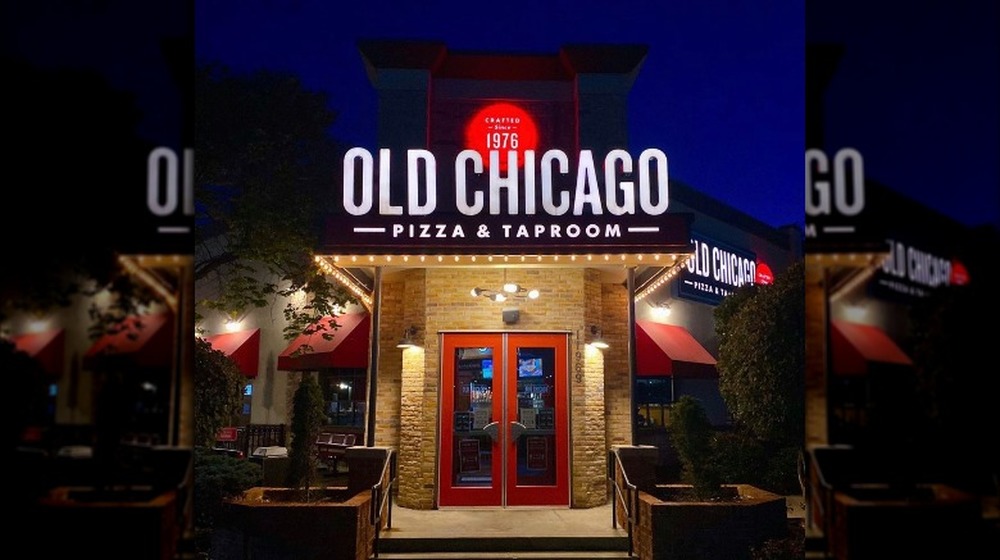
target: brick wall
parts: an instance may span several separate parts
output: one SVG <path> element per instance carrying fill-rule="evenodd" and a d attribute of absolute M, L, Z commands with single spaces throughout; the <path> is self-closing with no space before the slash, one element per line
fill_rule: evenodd
<path fill-rule="evenodd" d="M 604 350 L 605 415 L 607 447 L 632 444 L 631 415 L 631 386 L 629 372 L 628 331 L 628 294 L 627 287 L 621 284 L 602 284 L 602 300 L 604 331 L 605 338 L 611 347 Z"/>
<path fill-rule="evenodd" d="M 597 270 L 569 269 L 508 269 L 506 279 L 541 290 L 541 298 L 512 305 L 469 296 L 473 286 L 497 288 L 504 282 L 503 268 L 434 268 L 404 272 L 383 283 L 379 367 L 376 443 L 399 449 L 399 505 L 425 510 L 434 507 L 437 482 L 437 444 L 440 348 L 439 332 L 461 330 L 570 330 L 570 412 L 572 419 L 572 498 L 574 507 L 589 507 L 602 504 L 606 500 L 605 455 L 607 449 L 604 363 L 600 353 L 585 358 L 583 342 L 586 325 L 605 323 L 601 275 Z M 394 347 L 406 325 L 417 325 L 422 348 L 401 350 Z M 501 310 L 515 306 L 521 311 L 518 324 L 504 325 Z M 398 425 L 388 416 L 398 409 Z M 397 378 L 399 391 L 394 390 Z"/>
<path fill-rule="evenodd" d="M 805 383 L 806 445 L 819 445 L 826 444 L 828 440 L 826 370 L 826 297 L 824 269 L 818 265 L 806 266 L 805 279 L 805 362 L 806 378 Z"/>

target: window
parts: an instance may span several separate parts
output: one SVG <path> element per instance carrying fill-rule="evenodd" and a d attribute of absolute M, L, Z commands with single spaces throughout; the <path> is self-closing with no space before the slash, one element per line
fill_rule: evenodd
<path fill-rule="evenodd" d="M 673 402 L 673 387 L 671 377 L 645 377 L 636 379 L 635 398 L 637 409 L 637 427 L 644 428 L 665 427 L 668 413 L 667 412 L 668 405 Z"/>
<path fill-rule="evenodd" d="M 366 396 L 366 370 L 358 368 L 335 368 L 320 371 L 320 383 L 323 390 L 325 403 L 324 410 L 327 417 L 327 425 L 362 427 L 364 423 Z"/>

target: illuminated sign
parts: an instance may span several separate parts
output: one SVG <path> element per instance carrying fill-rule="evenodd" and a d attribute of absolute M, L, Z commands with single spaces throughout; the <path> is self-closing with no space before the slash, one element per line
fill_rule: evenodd
<path fill-rule="evenodd" d="M 875 289 L 886 295 L 899 295 L 917 297 L 925 297 L 931 294 L 933 290 L 953 285 L 966 285 L 969 281 L 968 272 L 963 264 L 957 260 L 940 256 L 893 239 L 888 239 L 889 255 L 883 262 L 875 281 Z"/>
<path fill-rule="evenodd" d="M 755 284 L 764 285 L 768 285 L 773 284 L 774 276 L 769 266 L 763 262 L 758 262 L 756 266 L 756 275 L 754 281 Z"/>
<path fill-rule="evenodd" d="M 722 243 L 693 235 L 691 241 L 694 246 L 694 255 L 686 262 L 679 277 L 678 296 L 687 299 L 713 304 L 718 304 L 725 297 L 741 286 L 755 283 L 757 276 L 757 268 L 756 257 L 754 253 L 732 247 Z"/>
<path fill-rule="evenodd" d="M 866 200 L 863 159 L 860 153 L 851 147 L 838 150 L 831 161 L 826 153 L 818 149 L 807 149 L 805 156 L 805 207 L 807 220 L 805 234 L 807 240 L 822 236 L 831 237 L 849 237 L 857 233 L 857 222 L 856 217 L 864 211 Z"/>
<path fill-rule="evenodd" d="M 636 159 L 625 150 L 612 150 L 602 156 L 585 149 L 572 159 L 564 150 L 507 150 L 507 172 L 498 165 L 501 150 L 488 150 L 488 158 L 475 149 L 462 149 L 452 160 L 439 166 L 437 155 L 426 149 L 410 149 L 401 154 L 386 147 L 375 153 L 356 146 L 345 153 L 338 212 L 327 222 L 326 251 L 359 254 L 390 254 L 450 251 L 459 253 L 529 251 L 541 254 L 567 251 L 662 252 L 687 246 L 688 215 L 668 214 L 669 200 L 668 156 L 655 147 L 642 151 Z M 395 174 L 390 171 L 400 166 L 404 172 Z M 495 164 L 486 166 L 487 158 Z"/>
<path fill-rule="evenodd" d="M 513 151 L 517 157 L 517 167 L 524 166 L 524 152 L 537 150 L 538 134 L 537 127 L 531 115 L 518 106 L 508 103 L 494 103 L 480 110 L 470 119 L 465 132 L 465 147 L 477 151 L 487 167 L 497 167 L 502 171 L 508 170 L 508 154 Z M 497 163 L 490 162 L 491 152 L 497 153 Z"/>

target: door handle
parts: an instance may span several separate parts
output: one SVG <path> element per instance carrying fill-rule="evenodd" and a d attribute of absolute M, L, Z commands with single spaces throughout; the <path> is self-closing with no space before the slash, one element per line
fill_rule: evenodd
<path fill-rule="evenodd" d="M 510 430 L 512 442 L 516 442 L 527 430 L 528 428 L 524 425 L 519 422 L 513 421 L 510 424 Z"/>
<path fill-rule="evenodd" d="M 495 443 L 499 438 L 499 422 L 494 421 L 490 423 L 483 427 L 483 431 L 487 433 Z"/>

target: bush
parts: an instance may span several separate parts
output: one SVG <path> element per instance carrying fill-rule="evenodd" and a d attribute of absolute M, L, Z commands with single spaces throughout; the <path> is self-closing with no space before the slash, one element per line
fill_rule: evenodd
<path fill-rule="evenodd" d="M 695 494 L 702 499 L 718 498 L 721 494 L 721 476 L 715 460 L 713 445 L 713 435 L 714 431 L 700 402 L 689 395 L 684 395 L 673 405 L 667 427 L 680 458 L 683 478 L 692 484 Z"/>
<path fill-rule="evenodd" d="M 749 484 L 766 489 L 763 483 L 764 473 L 768 466 L 769 461 L 765 447 L 760 441 L 740 429 L 716 434 L 714 444 L 715 455 L 720 473 L 723 479 L 728 482 Z"/>
<path fill-rule="evenodd" d="M 223 509 L 225 500 L 239 496 L 246 490 L 262 483 L 262 472 L 260 466 L 246 460 L 218 454 L 202 448 L 195 448 L 194 461 L 194 504 L 195 526 L 201 530 L 209 530 L 213 529 Z"/>
<path fill-rule="evenodd" d="M 776 493 L 785 495 L 802 493 L 798 478 L 799 448 L 790 446 L 778 447 L 770 446 L 743 430 L 736 430 L 717 434 L 714 443 L 716 461 L 723 480 L 734 483 L 746 483 Z"/>

